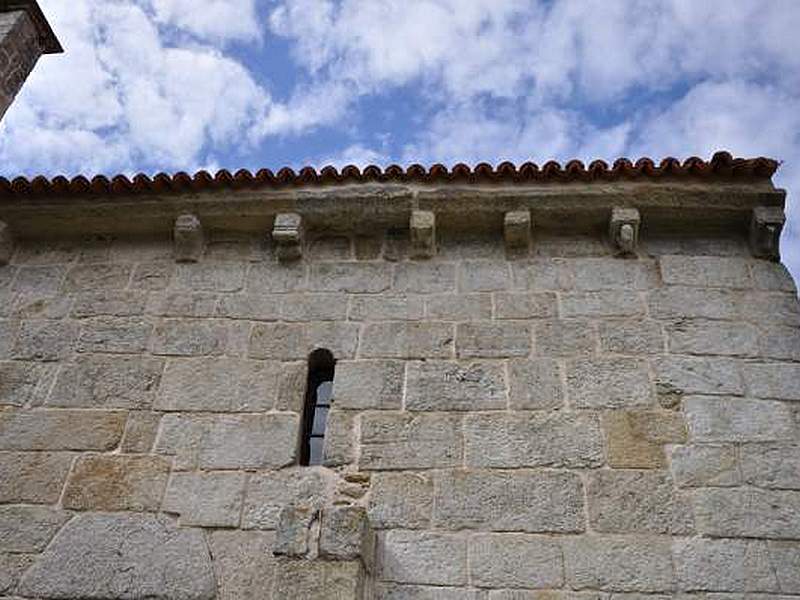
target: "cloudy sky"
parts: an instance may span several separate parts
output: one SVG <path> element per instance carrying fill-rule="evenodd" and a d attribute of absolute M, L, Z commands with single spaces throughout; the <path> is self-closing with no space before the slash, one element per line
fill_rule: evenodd
<path fill-rule="evenodd" d="M 0 173 L 6 176 L 228 169 L 332 164 L 533 161 L 675 155 L 708 157 L 719 148 L 741 156 L 765 155 L 785 161 L 775 181 L 790 192 L 800 193 L 800 0 L 39 0 L 67 53 L 43 58 L 0 127 Z M 800 278 L 800 209 L 791 219 L 783 240 L 784 260 Z"/>

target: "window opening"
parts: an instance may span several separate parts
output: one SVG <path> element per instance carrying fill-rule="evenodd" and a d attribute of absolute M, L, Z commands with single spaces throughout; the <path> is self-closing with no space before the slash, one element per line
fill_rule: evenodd
<path fill-rule="evenodd" d="M 302 436 L 300 454 L 300 464 L 306 466 L 322 464 L 324 440 L 328 416 L 332 402 L 332 392 L 335 364 L 335 360 L 331 352 L 325 349 L 317 349 L 309 356 L 307 382 L 303 418 Z"/>

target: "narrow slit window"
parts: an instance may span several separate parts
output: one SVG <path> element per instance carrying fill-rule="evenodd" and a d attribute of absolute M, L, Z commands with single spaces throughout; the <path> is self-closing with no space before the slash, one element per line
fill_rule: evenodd
<path fill-rule="evenodd" d="M 317 349 L 309 356 L 307 384 L 303 417 L 301 446 L 300 451 L 300 464 L 306 466 L 322 464 L 324 440 L 328 415 L 331 407 L 335 360 L 331 352 L 324 349 Z"/>

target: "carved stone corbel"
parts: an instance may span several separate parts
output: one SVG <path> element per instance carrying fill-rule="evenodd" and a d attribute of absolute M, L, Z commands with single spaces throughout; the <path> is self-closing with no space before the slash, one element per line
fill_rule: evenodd
<path fill-rule="evenodd" d="M 198 217 L 192 214 L 179 215 L 175 222 L 173 235 L 174 241 L 174 254 L 176 262 L 196 262 L 200 260 L 205 246 L 205 240 L 202 225 Z"/>
<path fill-rule="evenodd" d="M 411 212 L 410 223 L 411 255 L 414 258 L 432 258 L 436 253 L 436 229 L 435 214 L 431 211 L 424 211 L 416 210 Z"/>
<path fill-rule="evenodd" d="M 0 266 L 8 264 L 10 262 L 14 248 L 14 238 L 10 226 L 6 223 L 0 220 Z"/>
<path fill-rule="evenodd" d="M 521 211 L 512 211 L 505 213 L 504 220 L 504 236 L 506 248 L 509 251 L 527 250 L 530 246 L 531 241 L 532 225 L 531 213 L 526 209 Z"/>
<path fill-rule="evenodd" d="M 620 255 L 632 255 L 636 253 L 638 246 L 639 231 L 641 220 L 639 211 L 635 208 L 629 208 L 613 207 L 609 225 L 609 232 L 611 241 Z"/>
<path fill-rule="evenodd" d="M 303 221 L 301 215 L 294 213 L 282 213 L 275 216 L 272 234 L 272 238 L 276 245 L 276 251 L 279 261 L 286 261 L 297 260 L 302 256 L 304 233 Z"/>
<path fill-rule="evenodd" d="M 767 207 L 762 206 L 753 208 L 750 230 L 750 244 L 753 255 L 757 257 L 776 261 L 780 260 L 779 243 L 780 235 L 785 222 L 785 217 L 783 209 L 779 207 Z"/>

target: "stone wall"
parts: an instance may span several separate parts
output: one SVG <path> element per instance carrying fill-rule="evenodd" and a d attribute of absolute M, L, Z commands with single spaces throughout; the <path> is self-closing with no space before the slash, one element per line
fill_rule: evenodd
<path fill-rule="evenodd" d="M 264 236 L 212 232 L 199 263 L 176 264 L 170 239 L 99 238 L 20 242 L 0 276 L 0 594 L 29 599 L 73 598 L 503 600 L 698 597 L 719 600 L 800 596 L 800 313 L 791 279 L 779 264 L 752 258 L 744 237 L 644 238 L 635 258 L 618 258 L 599 237 L 543 237 L 525 254 L 507 258 L 502 234 L 442 234 L 435 258 L 411 259 L 407 233 L 388 236 L 309 235 L 301 261 L 279 264 Z M 338 359 L 323 467 L 296 466 L 307 357 L 316 348 L 328 348 Z"/>
<path fill-rule="evenodd" d="M 42 53 L 40 45 L 39 36 L 33 21 L 25 10 L 16 10 L 9 12 L 0 12 L 0 119 L 5 114 Z"/>

